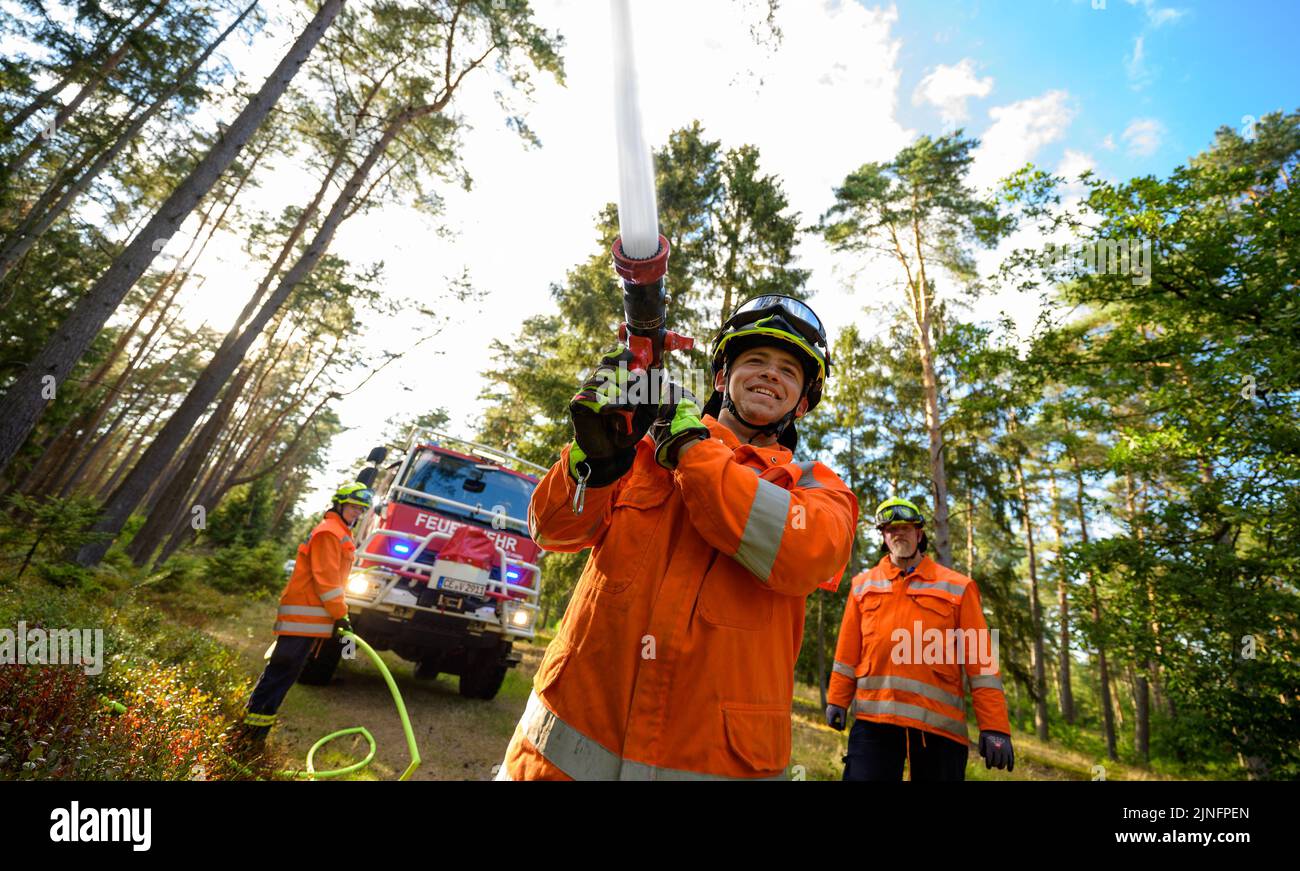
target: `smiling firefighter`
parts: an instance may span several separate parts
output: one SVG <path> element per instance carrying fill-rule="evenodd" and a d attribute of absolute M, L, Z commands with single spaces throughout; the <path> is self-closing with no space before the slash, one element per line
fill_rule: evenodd
<path fill-rule="evenodd" d="M 789 761 L 794 664 L 801 646 L 806 598 L 818 586 L 841 575 L 847 565 L 857 514 L 856 498 L 832 471 L 817 461 L 795 462 L 795 420 L 817 405 L 830 366 L 825 331 L 813 310 L 794 298 L 766 294 L 736 309 L 712 344 L 715 395 L 702 410 L 691 394 L 672 382 L 658 403 L 636 401 L 636 381 L 647 374 L 625 368 L 629 352 L 605 357 L 570 405 L 576 437 L 535 490 L 528 518 L 534 539 L 547 550 L 569 552 L 593 548 L 561 624 L 536 674 L 532 692 L 497 779 L 780 779 Z"/>

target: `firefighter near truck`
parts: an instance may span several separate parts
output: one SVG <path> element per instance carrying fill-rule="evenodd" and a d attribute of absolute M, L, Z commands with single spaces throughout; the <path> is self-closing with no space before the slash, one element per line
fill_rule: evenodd
<path fill-rule="evenodd" d="M 440 433 L 416 432 L 408 438 L 402 458 L 380 470 L 389 450 L 373 449 L 357 480 L 376 490 L 374 503 L 355 525 L 356 559 L 345 589 L 349 618 L 355 632 L 376 650 L 390 650 L 415 664 L 415 677 L 433 680 L 440 674 L 459 675 L 459 693 L 468 698 L 493 699 L 509 670 L 522 659 L 513 642 L 533 639 L 541 590 L 540 548 L 531 540 L 526 519 L 529 501 L 544 469 L 507 453 Z M 330 682 L 340 660 L 351 651 L 344 643 L 332 639 L 307 663 L 298 681 L 321 686 Z"/>

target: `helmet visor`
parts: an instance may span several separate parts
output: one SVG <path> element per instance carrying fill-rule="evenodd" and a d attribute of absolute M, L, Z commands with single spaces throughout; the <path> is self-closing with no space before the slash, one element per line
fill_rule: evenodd
<path fill-rule="evenodd" d="M 877 528 L 883 527 L 892 523 L 900 523 L 919 524 L 923 523 L 923 517 L 919 512 L 907 505 L 891 505 L 876 513 L 875 520 Z"/>
<path fill-rule="evenodd" d="M 785 315 L 785 319 L 806 339 L 815 345 L 827 346 L 827 340 L 824 326 L 812 309 L 799 300 L 784 295 L 766 294 L 747 301 L 737 308 L 727 322 L 728 326 L 739 327 L 752 323 L 772 314 L 780 313 Z"/>

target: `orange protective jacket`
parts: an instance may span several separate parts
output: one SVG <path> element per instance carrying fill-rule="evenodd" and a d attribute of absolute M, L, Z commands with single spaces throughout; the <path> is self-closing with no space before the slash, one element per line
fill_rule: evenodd
<path fill-rule="evenodd" d="M 574 482 L 568 473 L 568 447 L 538 486 L 530 503 L 529 522 L 534 541 L 552 552 L 593 548 L 556 636 L 540 663 L 528 705 L 511 741 L 499 779 L 745 779 L 781 777 L 790 756 L 793 671 L 802 640 L 805 598 L 822 583 L 839 578 L 847 566 L 857 515 L 857 500 L 832 471 L 818 462 L 795 462 L 785 447 L 742 445 L 729 429 L 705 415 L 712 438 L 693 444 L 672 473 L 656 464 L 652 439 L 640 441 L 631 471 L 609 486 L 586 490 L 584 513 L 573 514 Z"/>
<path fill-rule="evenodd" d="M 348 612 L 345 597 L 345 584 L 352 566 L 356 546 L 347 525 L 336 511 L 330 510 L 313 530 L 307 542 L 299 546 L 294 569 L 281 597 L 275 627 L 275 634 L 314 637 L 330 637 L 334 620 L 346 617 Z"/>
<path fill-rule="evenodd" d="M 976 582 L 925 557 L 906 577 L 886 554 L 876 566 L 854 577 L 844 612 L 828 694 L 829 703 L 851 710 L 855 718 L 916 728 L 968 744 L 964 696 L 969 685 L 979 729 L 1010 733 L 1006 703 L 997 663 L 997 640 L 987 627 Z"/>

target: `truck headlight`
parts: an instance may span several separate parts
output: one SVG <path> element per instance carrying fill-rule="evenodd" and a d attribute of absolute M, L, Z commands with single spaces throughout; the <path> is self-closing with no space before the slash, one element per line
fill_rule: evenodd
<path fill-rule="evenodd" d="M 532 626 L 534 612 L 530 609 L 520 607 L 513 609 L 510 618 L 510 622 L 513 627 L 520 629 L 528 629 Z"/>
<path fill-rule="evenodd" d="M 371 591 L 371 580 L 367 577 L 363 575 L 361 576 L 353 577 L 349 579 L 346 586 L 347 592 L 356 595 L 365 595 Z"/>

